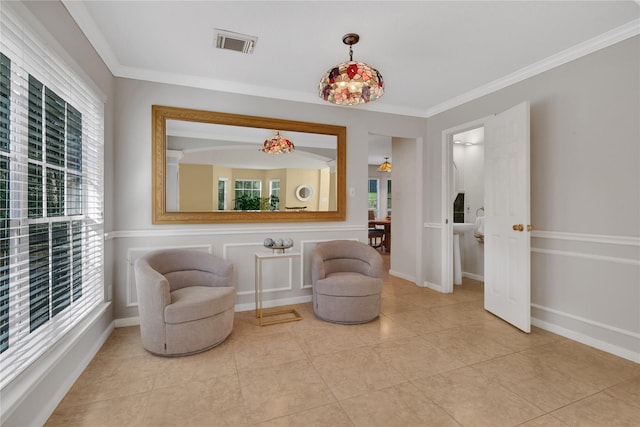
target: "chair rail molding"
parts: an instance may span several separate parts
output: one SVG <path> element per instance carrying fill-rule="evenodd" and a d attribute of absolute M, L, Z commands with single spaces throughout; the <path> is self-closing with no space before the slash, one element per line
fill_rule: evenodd
<path fill-rule="evenodd" d="M 301 226 L 288 226 L 285 224 L 271 227 L 259 226 L 252 227 L 249 223 L 243 227 L 237 227 L 219 226 L 192 228 L 160 228 L 137 230 L 115 230 L 104 234 L 104 239 L 109 240 L 127 238 L 175 237 L 194 236 L 244 235 L 263 233 L 323 233 L 333 231 L 345 232 L 348 231 L 363 231 L 362 225 L 341 225 L 321 226 L 317 225 Z"/>
<path fill-rule="evenodd" d="M 609 244 L 640 247 L 640 237 L 592 234 L 564 232 L 537 230 L 532 232 L 532 238 L 563 240 L 587 242 Z"/>

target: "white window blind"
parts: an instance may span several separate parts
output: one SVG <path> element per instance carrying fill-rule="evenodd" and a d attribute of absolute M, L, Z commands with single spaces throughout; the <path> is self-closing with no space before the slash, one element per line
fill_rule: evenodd
<path fill-rule="evenodd" d="M 53 54 L 12 10 L 2 7 L 0 15 L 0 226 L 0 389 L 4 387 L 59 340 L 104 300 L 103 265 L 103 105 L 96 93 L 67 65 Z"/>

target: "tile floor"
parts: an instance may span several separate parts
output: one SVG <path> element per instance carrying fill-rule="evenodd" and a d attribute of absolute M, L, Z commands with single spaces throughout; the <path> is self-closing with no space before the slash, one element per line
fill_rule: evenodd
<path fill-rule="evenodd" d="M 304 318 L 299 322 L 259 327 L 252 311 L 236 313 L 233 333 L 221 346 L 194 356 L 178 358 L 157 358 L 141 349 L 138 327 L 116 329 L 49 419 L 46 426 L 325 426 L 439 426 L 524 426 L 528 427 L 593 426 L 640 426 L 640 365 L 535 328 L 528 336 L 484 311 L 482 283 L 468 279 L 449 296 L 417 287 L 401 279 L 386 277 L 380 319 L 367 324 L 348 326 L 330 324 L 315 319 L 310 303 L 295 306 Z"/>

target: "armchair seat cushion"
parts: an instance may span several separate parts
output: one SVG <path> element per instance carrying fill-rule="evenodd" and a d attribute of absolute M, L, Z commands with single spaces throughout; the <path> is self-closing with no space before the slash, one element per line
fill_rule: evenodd
<path fill-rule="evenodd" d="M 171 292 L 171 303 L 165 307 L 165 322 L 171 324 L 183 323 L 211 317 L 226 311 L 230 308 L 234 306 L 236 297 L 235 288 L 229 287 L 190 286 Z"/>
<path fill-rule="evenodd" d="M 370 277 L 359 273 L 351 272 L 338 272 L 328 275 L 326 278 L 317 280 L 316 285 L 316 290 L 317 294 L 335 296 L 341 296 L 360 297 L 372 295 L 378 295 L 382 292 L 383 282 L 380 278 Z"/>

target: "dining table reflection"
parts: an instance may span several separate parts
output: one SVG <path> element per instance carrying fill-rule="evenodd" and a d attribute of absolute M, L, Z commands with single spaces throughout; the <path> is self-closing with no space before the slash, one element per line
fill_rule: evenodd
<path fill-rule="evenodd" d="M 384 235 L 382 243 L 382 249 L 386 252 L 390 252 L 391 246 L 391 218 L 381 218 L 379 219 L 369 219 L 368 223 L 370 228 L 377 226 L 384 226 Z"/>

